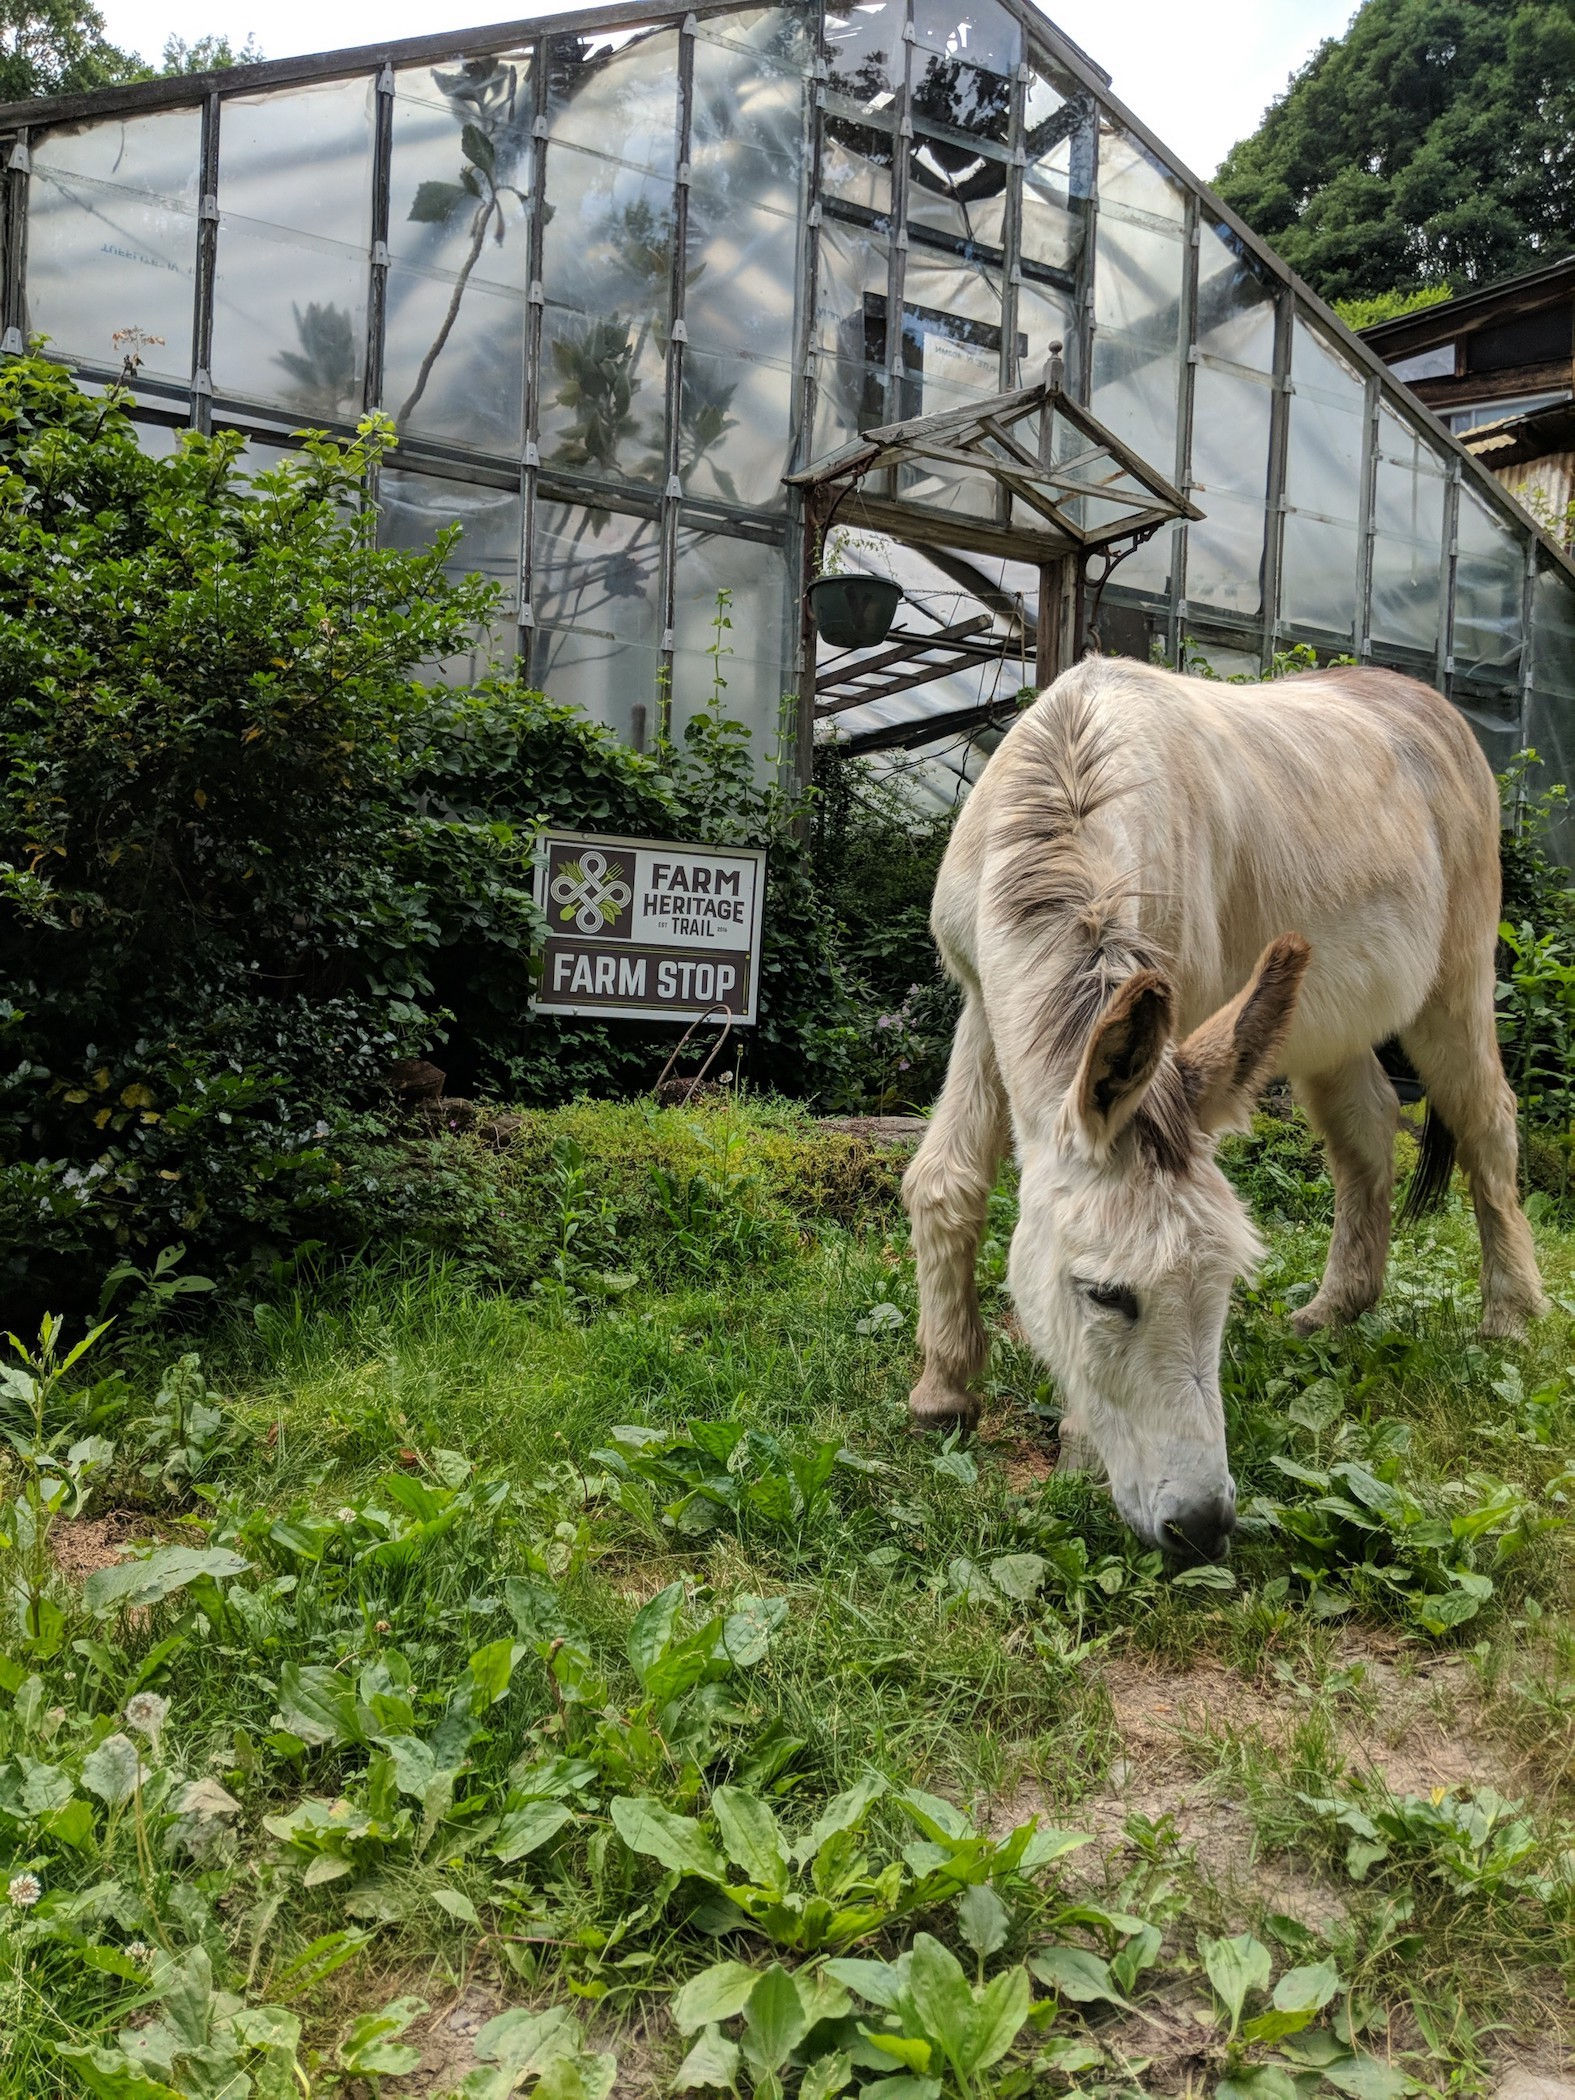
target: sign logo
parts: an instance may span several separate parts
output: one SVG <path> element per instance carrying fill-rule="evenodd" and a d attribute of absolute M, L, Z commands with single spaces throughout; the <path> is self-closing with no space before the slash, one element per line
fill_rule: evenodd
<path fill-rule="evenodd" d="M 764 850 L 550 832 L 539 840 L 534 895 L 547 927 L 532 1004 L 539 1011 L 569 1015 L 687 1022 L 708 1016 L 748 1027 L 756 1021 L 765 875 Z"/>
<path fill-rule="evenodd" d="M 620 915 L 633 903 L 633 892 L 624 878 L 625 868 L 595 848 L 587 848 L 578 858 L 565 861 L 550 887 L 554 921 L 572 922 L 581 934 L 598 934 L 616 927 Z"/>

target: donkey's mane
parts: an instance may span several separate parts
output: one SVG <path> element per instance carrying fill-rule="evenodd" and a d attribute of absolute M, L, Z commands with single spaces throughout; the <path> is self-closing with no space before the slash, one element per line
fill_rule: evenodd
<path fill-rule="evenodd" d="M 1168 956 L 1122 909 L 1140 892 L 1132 872 L 1113 872 L 1090 820 L 1141 783 L 1123 764 L 1107 726 L 1098 720 L 1089 694 L 1063 691 L 1035 708 L 1017 733 L 1030 747 L 1016 774 L 1016 789 L 999 810 L 993 847 L 990 898 L 993 918 L 1004 934 L 1022 944 L 1026 976 L 1044 983 L 1032 1032 L 1058 1077 L 1076 1068 L 1098 1019 L 1118 989 L 1138 971 L 1166 974 Z M 1163 1172 L 1182 1173 L 1193 1160 L 1199 1135 L 1178 1065 L 1167 1052 L 1130 1126 L 1145 1157 Z"/>

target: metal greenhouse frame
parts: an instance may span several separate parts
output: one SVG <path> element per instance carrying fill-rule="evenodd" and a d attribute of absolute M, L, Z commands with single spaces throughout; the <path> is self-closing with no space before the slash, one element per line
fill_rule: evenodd
<path fill-rule="evenodd" d="M 1193 640 L 1224 670 L 1261 671 L 1293 641 L 1415 672 L 1457 701 L 1496 763 L 1530 741 L 1562 779 L 1575 760 L 1575 565 L 1371 352 L 1110 92 L 1107 76 L 1049 21 L 1017 0 L 888 0 L 664 9 L 618 1 L 575 13 L 0 107 L 5 173 L 0 349 L 15 353 L 41 331 L 88 382 L 112 382 L 132 354 L 135 413 L 153 446 L 180 428 L 242 430 L 265 460 L 303 425 L 347 434 L 367 410 L 395 413 L 401 445 L 377 492 L 387 537 L 412 544 L 451 516 L 467 524 L 457 564 L 498 576 L 508 620 L 483 646 L 515 646 L 536 678 L 641 745 L 726 676 L 729 702 L 767 745 L 791 694 L 790 742 L 806 774 L 815 730 L 814 635 L 800 620 L 811 470 L 864 437 L 1030 386 L 1054 338 L 1066 344 L 1066 395 L 1179 498 L 1166 524 L 1108 580 L 1106 642 L 1178 659 Z M 964 775 L 1004 712 L 988 672 L 1044 631 L 1041 555 L 989 552 L 961 475 L 908 463 L 886 471 L 880 529 L 900 540 L 904 502 L 957 515 L 957 549 L 899 549 L 910 594 L 937 637 L 988 617 L 993 647 L 956 650 L 957 671 L 837 712 L 837 728 L 870 750 L 964 742 Z"/>

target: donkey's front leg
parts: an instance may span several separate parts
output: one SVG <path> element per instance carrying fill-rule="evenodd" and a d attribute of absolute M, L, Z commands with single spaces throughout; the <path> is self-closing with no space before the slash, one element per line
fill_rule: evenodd
<path fill-rule="evenodd" d="M 1398 1104 L 1394 1090 L 1375 1054 L 1368 1050 L 1335 1069 L 1299 1080 L 1294 1089 L 1316 1131 L 1322 1136 L 1335 1194 L 1334 1222 L 1323 1280 L 1313 1300 L 1293 1314 L 1290 1322 L 1300 1333 L 1344 1325 L 1377 1303 L 1382 1290 L 1389 1246 Z"/>
<path fill-rule="evenodd" d="M 919 1293 L 918 1339 L 924 1358 L 923 1371 L 908 1401 L 915 1426 L 936 1427 L 960 1421 L 970 1426 L 978 1419 L 979 1400 L 969 1387 L 983 1368 L 989 1346 L 977 1299 L 976 1262 L 989 1196 L 1006 1144 L 1006 1103 L 980 996 L 970 991 L 957 1027 L 946 1082 L 925 1136 L 903 1179 L 903 1199 L 911 1220 Z"/>

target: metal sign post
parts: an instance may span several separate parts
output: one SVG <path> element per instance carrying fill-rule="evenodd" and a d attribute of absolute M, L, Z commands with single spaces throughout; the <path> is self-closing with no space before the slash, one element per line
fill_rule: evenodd
<path fill-rule="evenodd" d="M 535 1012 L 588 1017 L 690 1022 L 726 1015 L 734 1028 L 756 1024 L 766 856 L 763 849 L 723 848 L 548 830 L 538 842 L 534 895 L 547 923 L 541 979 L 531 1003 Z"/>

